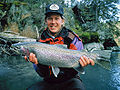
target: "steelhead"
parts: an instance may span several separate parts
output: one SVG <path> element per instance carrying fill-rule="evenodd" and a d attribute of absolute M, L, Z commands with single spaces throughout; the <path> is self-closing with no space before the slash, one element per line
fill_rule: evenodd
<path fill-rule="evenodd" d="M 79 50 L 81 51 L 68 49 L 67 48 L 65 45 L 57 45 L 59 44 L 53 45 L 47 44 L 39 42 L 23 42 L 21 43 L 17 43 L 12 45 L 12 47 L 16 48 L 16 53 L 19 53 L 23 55 L 29 56 L 29 52 L 30 54 L 31 52 L 35 54 L 37 58 L 39 63 L 45 65 L 52 66 L 52 69 L 54 74 L 58 74 L 59 72 L 59 68 L 58 69 L 57 67 L 70 68 L 73 68 L 79 70 L 80 72 L 84 72 L 83 68 L 81 66 L 78 61 L 79 60 L 81 56 L 87 56 L 87 57 L 92 59 L 97 64 L 107 69 L 110 69 L 110 58 L 111 52 L 108 53 L 108 55 L 103 55 L 103 53 L 98 52 L 94 51 L 96 52 L 88 52 L 84 50 Z M 55 67 L 57 68 L 55 68 L 53 68 L 54 66 Z"/>

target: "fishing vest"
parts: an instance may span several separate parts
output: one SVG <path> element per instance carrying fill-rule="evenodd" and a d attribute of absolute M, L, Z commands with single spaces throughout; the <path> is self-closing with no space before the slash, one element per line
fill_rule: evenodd
<path fill-rule="evenodd" d="M 66 44 L 68 49 L 77 50 L 77 48 L 74 44 L 70 43 L 73 41 L 74 37 L 76 37 L 81 41 L 82 41 L 77 34 L 76 34 L 70 30 L 65 28 L 64 26 L 61 31 L 57 36 L 53 38 L 49 33 L 47 29 L 42 32 L 44 33 L 42 33 L 40 38 L 36 40 L 39 42 L 50 44 Z"/>
<path fill-rule="evenodd" d="M 77 47 L 73 44 L 71 43 L 76 36 L 81 42 L 81 40 L 75 33 L 70 30 L 65 28 L 66 27 L 63 27 L 59 34 L 55 37 L 54 38 L 49 34 L 48 29 L 44 30 L 39 39 L 37 39 L 37 42 L 40 42 L 48 44 L 63 44 L 67 45 L 67 47 L 68 49 L 77 50 Z M 78 72 L 72 68 L 60 68 L 60 73 L 59 73 L 57 78 L 55 78 L 51 70 L 52 70 L 51 67 L 52 66 L 48 66 L 39 64 L 37 65 L 39 69 L 38 71 L 37 69 L 38 74 L 40 74 L 40 76 L 43 76 L 45 80 L 49 81 L 50 80 L 55 81 L 59 81 L 63 80 L 68 79 L 76 75 Z"/>

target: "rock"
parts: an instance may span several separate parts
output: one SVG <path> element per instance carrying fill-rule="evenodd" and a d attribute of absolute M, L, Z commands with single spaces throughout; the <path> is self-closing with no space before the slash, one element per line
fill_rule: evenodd
<path fill-rule="evenodd" d="M 118 46 L 114 39 L 112 38 L 107 38 L 109 39 L 105 39 L 104 43 L 103 43 L 105 50 L 110 50 L 114 47 L 117 47 Z"/>
<path fill-rule="evenodd" d="M 8 41 L 12 43 L 23 42 L 35 42 L 36 40 L 37 39 L 29 38 L 24 36 L 20 36 L 15 34 L 11 34 L 2 32 L 0 34 L 0 41 L 7 41 L 8 43 Z"/>
<path fill-rule="evenodd" d="M 94 42 L 93 43 L 89 43 L 84 45 L 84 49 L 85 49 L 90 52 L 94 51 L 95 50 L 104 50 L 104 47 L 102 43 L 98 43 Z"/>
<path fill-rule="evenodd" d="M 114 46 L 116 47 L 112 47 L 111 50 L 114 52 L 120 52 L 120 47 Z"/>
<path fill-rule="evenodd" d="M 114 36 L 114 40 L 119 47 L 120 47 L 120 35 L 118 38 L 116 35 L 112 35 Z"/>

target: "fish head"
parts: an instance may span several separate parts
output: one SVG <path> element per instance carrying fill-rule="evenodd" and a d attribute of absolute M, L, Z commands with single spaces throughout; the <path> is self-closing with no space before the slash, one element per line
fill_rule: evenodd
<path fill-rule="evenodd" d="M 20 48 L 20 52 L 22 55 L 23 56 L 29 56 L 30 53 L 28 49 L 22 46 Z"/>
<path fill-rule="evenodd" d="M 12 55 L 19 55 L 26 56 L 24 55 L 28 56 L 29 54 L 29 50 L 25 47 L 21 45 L 13 44 L 11 48 L 11 49 L 14 54 Z"/>

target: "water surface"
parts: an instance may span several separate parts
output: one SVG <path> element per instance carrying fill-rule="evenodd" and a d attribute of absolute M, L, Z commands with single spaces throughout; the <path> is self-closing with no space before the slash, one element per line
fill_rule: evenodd
<path fill-rule="evenodd" d="M 17 56 L 9 56 L 9 57 L 5 55 L 3 56 L 4 55 L 0 56 L 0 90 L 25 90 L 25 89 L 33 84 L 42 80 L 42 78 L 34 71 L 32 63 L 26 62 L 23 57 Z M 83 82 L 86 87 L 87 90 L 120 90 L 120 52 L 113 52 L 111 56 L 111 64 L 112 66 L 111 71 L 105 69 L 97 65 L 93 66 L 88 65 L 88 67 L 85 67 L 86 74 L 82 75 L 81 74 L 81 78 Z"/>

